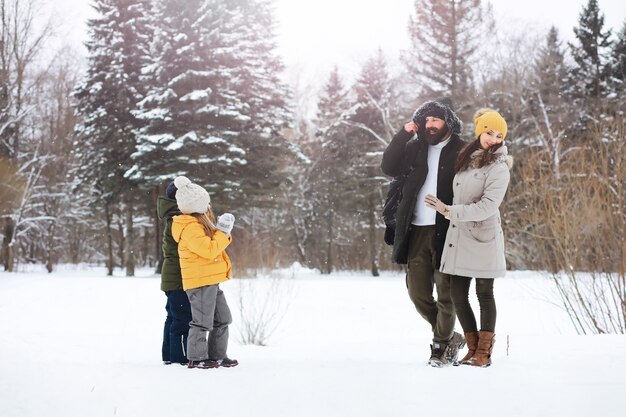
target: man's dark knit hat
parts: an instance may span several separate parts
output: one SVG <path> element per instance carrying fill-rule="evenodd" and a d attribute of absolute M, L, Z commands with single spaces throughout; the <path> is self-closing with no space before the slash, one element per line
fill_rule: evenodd
<path fill-rule="evenodd" d="M 446 124 L 451 133 L 459 135 L 461 133 L 462 123 L 452 109 L 452 104 L 450 100 L 446 98 L 426 102 L 414 112 L 412 119 L 419 127 L 418 131 L 423 131 L 425 124 L 425 119 L 428 117 L 436 117 L 445 121 Z"/>

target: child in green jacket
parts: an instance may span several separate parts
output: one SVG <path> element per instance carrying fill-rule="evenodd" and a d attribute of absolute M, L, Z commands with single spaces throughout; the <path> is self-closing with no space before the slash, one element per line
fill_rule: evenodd
<path fill-rule="evenodd" d="M 176 201 L 176 188 L 173 182 L 166 188 L 166 196 L 158 196 L 157 211 L 159 218 L 165 221 L 162 244 L 162 248 L 164 260 L 161 270 L 161 290 L 165 292 L 167 299 L 166 306 L 167 316 L 164 327 L 162 350 L 162 357 L 164 364 L 178 363 L 183 364 L 188 363 L 186 348 L 190 322 L 192 318 L 190 304 L 186 292 L 183 290 L 178 251 L 178 245 L 172 237 L 171 229 L 173 216 L 181 214 Z"/>

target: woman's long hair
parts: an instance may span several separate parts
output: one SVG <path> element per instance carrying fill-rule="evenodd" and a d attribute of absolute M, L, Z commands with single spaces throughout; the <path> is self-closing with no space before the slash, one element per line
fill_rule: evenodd
<path fill-rule="evenodd" d="M 464 146 L 459 153 L 455 166 L 455 172 L 457 173 L 467 169 L 472 162 L 472 155 L 476 150 L 481 149 L 480 141 L 479 137 L 472 142 Z M 494 162 L 497 157 L 495 153 L 503 144 L 504 142 L 492 146 L 487 150 L 481 153 L 481 155 L 476 158 L 477 161 L 475 167 L 477 168 L 481 168 Z"/>
<path fill-rule="evenodd" d="M 216 229 L 216 220 L 214 215 L 210 207 L 209 207 L 205 213 L 192 213 L 191 215 L 195 217 L 200 223 L 202 225 L 207 236 L 212 237 Z"/>
<path fill-rule="evenodd" d="M 481 168 L 492 163 L 497 157 L 494 153 L 503 145 L 503 141 L 499 144 L 492 146 L 475 158 L 472 158 L 472 155 L 476 150 L 481 149 L 480 137 L 477 137 L 474 141 L 468 144 L 463 148 L 461 150 L 455 164 L 455 172 L 457 173 L 467 169 L 472 165 L 472 167 Z M 487 107 L 477 110 L 473 117 L 475 126 L 478 118 L 488 112 L 496 111 Z M 473 163 L 473 159 L 477 159 L 476 163 Z"/>

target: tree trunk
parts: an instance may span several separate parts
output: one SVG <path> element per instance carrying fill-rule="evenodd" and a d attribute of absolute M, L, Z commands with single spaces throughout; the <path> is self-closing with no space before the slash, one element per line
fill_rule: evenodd
<path fill-rule="evenodd" d="M 325 271 L 322 273 L 329 274 L 333 271 L 333 266 L 332 247 L 333 231 L 333 220 L 334 210 L 330 209 L 328 212 L 328 227 L 326 256 L 326 260 Z"/>
<path fill-rule="evenodd" d="M 6 261 L 5 270 L 9 272 L 13 272 L 14 270 L 15 263 L 14 254 L 14 249 L 13 242 L 12 242 L 8 244 Z"/>
<path fill-rule="evenodd" d="M 162 235 L 161 222 L 158 216 L 158 213 L 156 209 L 160 190 L 158 186 L 155 187 L 154 204 L 155 209 L 154 212 L 154 216 L 155 244 L 154 248 L 155 250 L 155 258 L 157 261 L 156 273 L 160 274 L 164 260 L 162 250 Z"/>
<path fill-rule="evenodd" d="M 291 217 L 294 232 L 295 236 L 296 248 L 296 252 L 299 261 L 301 265 L 306 265 L 305 241 L 305 238 L 300 235 L 299 230 L 298 224 L 296 218 L 294 214 L 289 217 Z M 305 228 L 302 229 L 305 230 Z"/>
<path fill-rule="evenodd" d="M 125 246 L 126 248 L 125 223 L 124 214 L 122 209 L 118 206 L 118 225 L 117 223 L 119 235 L 118 256 L 121 268 L 124 269 L 126 265 Z"/>
<path fill-rule="evenodd" d="M 126 206 L 126 263 L 126 276 L 130 277 L 135 275 L 135 268 L 134 245 L 133 215 L 133 207 L 132 202 L 129 201 Z"/>
<path fill-rule="evenodd" d="M 74 236 L 70 236 L 68 241 L 68 245 L 69 257 L 70 263 L 75 265 L 79 263 L 80 255 L 80 238 L 78 235 Z M 76 228 L 75 231 L 80 231 L 80 228 Z"/>
<path fill-rule="evenodd" d="M 110 210 L 110 203 L 105 204 L 106 227 L 107 249 L 108 254 L 107 269 L 107 275 L 112 277 L 114 266 L 113 248 L 112 227 L 112 216 Z"/>
<path fill-rule="evenodd" d="M 14 264 L 13 237 L 14 236 L 15 224 L 10 216 L 5 217 L 3 246 L 2 249 L 4 257 L 4 269 L 9 272 L 13 272 Z"/>
<path fill-rule="evenodd" d="M 377 249 L 376 228 L 376 223 L 375 198 L 375 194 L 370 193 L 369 200 L 369 244 L 371 264 L 371 270 L 372 276 L 377 277 L 379 276 L 378 263 L 377 257 L 378 253 Z"/>
<path fill-rule="evenodd" d="M 53 255 L 54 257 L 54 237 L 55 227 L 52 221 L 48 228 L 47 244 L 46 253 L 46 268 L 49 274 L 53 272 L 54 262 Z"/>

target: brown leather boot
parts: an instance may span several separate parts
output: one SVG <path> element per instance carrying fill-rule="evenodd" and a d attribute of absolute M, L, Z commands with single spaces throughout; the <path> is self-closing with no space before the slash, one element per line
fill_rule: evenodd
<path fill-rule="evenodd" d="M 476 351 L 478 343 L 479 337 L 479 332 L 469 332 L 464 334 L 468 349 L 467 354 L 458 362 L 461 364 L 470 364 L 469 360 L 473 357 Z"/>
<path fill-rule="evenodd" d="M 470 365 L 475 366 L 486 367 L 491 365 L 491 355 L 493 347 L 495 341 L 494 336 L 496 335 L 492 332 L 486 331 L 479 331 L 479 338 L 477 348 L 475 353 L 468 361 Z"/>

